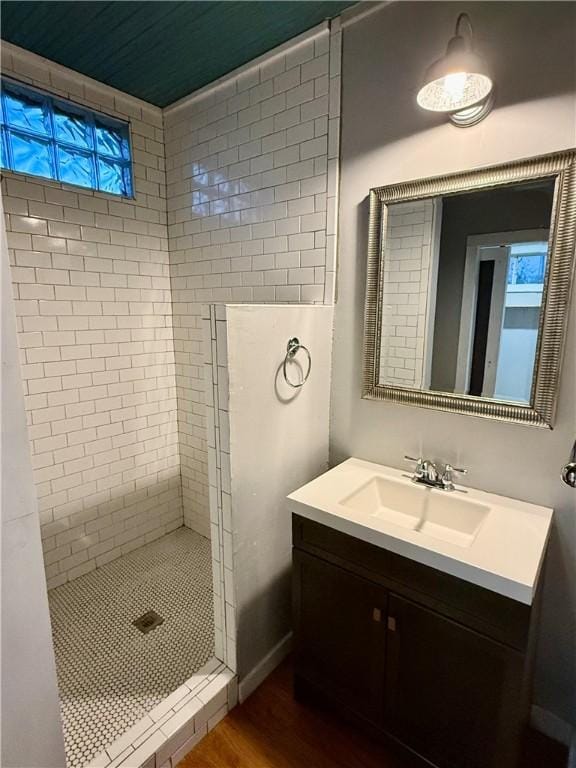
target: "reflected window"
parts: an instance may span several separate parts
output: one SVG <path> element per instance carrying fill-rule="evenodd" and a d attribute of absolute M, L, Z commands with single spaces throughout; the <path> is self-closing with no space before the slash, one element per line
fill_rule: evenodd
<path fill-rule="evenodd" d="M 510 249 L 510 255 L 508 275 L 508 285 L 514 285 L 543 284 L 545 276 L 547 249 L 547 242 L 540 243 L 527 243 L 513 244 Z"/>
<path fill-rule="evenodd" d="M 39 91 L 2 79 L 1 84 L 0 107 L 0 167 L 14 172 L 32 175 L 125 197 L 132 197 L 132 174 L 128 123 L 116 120 Z"/>

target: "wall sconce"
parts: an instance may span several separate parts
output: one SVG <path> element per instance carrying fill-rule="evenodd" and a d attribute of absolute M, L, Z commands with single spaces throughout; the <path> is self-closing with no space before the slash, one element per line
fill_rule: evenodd
<path fill-rule="evenodd" d="M 417 102 L 420 107 L 430 111 L 447 113 L 450 121 L 461 128 L 476 124 L 490 113 L 493 103 L 493 81 L 484 60 L 475 53 L 473 46 L 473 34 L 472 25 L 468 14 L 462 12 L 457 18 L 454 36 L 449 40 L 445 55 L 433 63 L 426 72 L 423 83 L 417 95 Z M 464 24 L 467 26 L 466 34 L 462 33 Z"/>

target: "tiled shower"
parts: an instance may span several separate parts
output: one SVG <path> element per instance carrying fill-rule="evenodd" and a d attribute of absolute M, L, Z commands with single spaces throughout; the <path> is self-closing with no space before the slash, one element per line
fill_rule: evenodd
<path fill-rule="evenodd" d="M 2 76 L 130 123 L 134 197 L 124 198 L 7 172 L 2 185 L 34 477 L 37 492 L 68 766 L 107 765 L 124 754 L 110 746 L 147 719 L 175 689 L 190 686 L 196 672 L 214 674 L 213 657 L 224 658 L 221 632 L 214 625 L 213 592 L 220 589 L 211 549 L 204 388 L 203 305 L 214 302 L 327 303 L 333 300 L 339 117 L 339 30 L 322 29 L 203 91 L 183 104 L 163 111 L 8 44 L 2 50 Z M 133 622 L 154 612 L 159 625 L 144 633 Z M 140 730 L 124 748 L 138 751 Z"/>
<path fill-rule="evenodd" d="M 58 671 L 62 718 L 68 766 L 80 768 L 111 745 L 214 657 L 214 631 L 210 545 L 207 539 L 184 527 L 177 530 L 116 560 L 101 568 L 51 591 L 49 597 Z M 152 610 L 160 625 L 143 632 L 133 624 L 142 616 L 147 620 Z"/>

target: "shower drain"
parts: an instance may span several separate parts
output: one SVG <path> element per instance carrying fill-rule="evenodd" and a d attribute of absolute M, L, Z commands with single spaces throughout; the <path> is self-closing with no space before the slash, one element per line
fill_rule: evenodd
<path fill-rule="evenodd" d="M 150 610 L 134 621 L 132 623 L 139 631 L 145 634 L 153 630 L 164 622 L 164 618 L 154 611 Z"/>

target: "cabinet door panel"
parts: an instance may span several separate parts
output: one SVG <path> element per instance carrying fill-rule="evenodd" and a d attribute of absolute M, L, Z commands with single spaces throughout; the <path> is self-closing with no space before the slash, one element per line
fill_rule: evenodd
<path fill-rule="evenodd" d="M 381 724 L 383 711 L 387 594 L 381 587 L 319 559 L 294 550 L 294 607 L 296 672 L 307 678 L 350 709 L 374 723 Z"/>
<path fill-rule="evenodd" d="M 523 663 L 521 654 L 431 611 L 395 595 L 390 595 L 386 688 L 385 727 L 389 732 L 441 768 L 509 768 L 515 764 L 519 730 L 518 707 L 518 692 L 521 688 Z"/>

